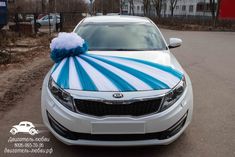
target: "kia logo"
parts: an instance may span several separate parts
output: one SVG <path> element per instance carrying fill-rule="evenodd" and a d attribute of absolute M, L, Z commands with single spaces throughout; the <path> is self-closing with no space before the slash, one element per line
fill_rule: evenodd
<path fill-rule="evenodd" d="M 114 93 L 113 96 L 115 98 L 122 98 L 123 96 L 123 94 L 121 93 Z"/>

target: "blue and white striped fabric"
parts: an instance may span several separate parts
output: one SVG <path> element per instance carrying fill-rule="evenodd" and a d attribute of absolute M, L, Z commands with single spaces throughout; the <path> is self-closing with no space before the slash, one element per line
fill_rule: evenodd
<path fill-rule="evenodd" d="M 182 73 L 168 66 L 165 66 L 151 62 L 136 59 L 119 57 L 92 55 L 83 54 L 79 56 L 66 58 L 59 62 L 55 64 L 52 70 L 51 76 L 60 87 L 66 89 L 73 89 L 87 91 L 118 91 L 122 92 L 133 91 L 143 91 L 152 90 L 171 89 L 182 79 L 183 75 Z"/>

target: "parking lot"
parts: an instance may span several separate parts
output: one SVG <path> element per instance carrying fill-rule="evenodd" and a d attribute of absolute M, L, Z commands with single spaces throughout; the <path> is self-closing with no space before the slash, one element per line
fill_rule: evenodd
<path fill-rule="evenodd" d="M 223 156 L 230 157 L 235 156 L 235 32 L 205 32 L 177 31 L 162 29 L 162 32 L 166 39 L 170 37 L 179 37 L 184 41 L 181 47 L 171 50 L 174 54 L 191 78 L 194 94 L 194 111 L 193 120 L 191 124 L 177 141 L 167 146 L 132 147 L 99 147 L 69 146 L 65 145 L 56 139 L 52 134 L 45 130 L 40 136 L 49 137 L 50 141 L 45 147 L 54 149 L 50 156 L 60 157 L 65 156 L 88 157 L 139 157 L 143 156 L 150 157 L 155 157 L 182 156 L 188 157 L 192 156 L 219 157 Z M 9 156 L 10 154 L 3 153 L 5 148 L 11 145 L 8 141 L 10 135 L 9 131 L 13 125 L 15 125 L 24 120 L 30 121 L 43 129 L 40 108 L 40 98 L 42 79 L 41 77 L 23 96 L 23 99 L 19 101 L 8 111 L 0 118 L 0 144 L 0 156 Z M 35 154 L 27 154 L 17 153 L 16 156 L 35 156 Z M 48 70 L 46 69 L 44 73 Z"/>

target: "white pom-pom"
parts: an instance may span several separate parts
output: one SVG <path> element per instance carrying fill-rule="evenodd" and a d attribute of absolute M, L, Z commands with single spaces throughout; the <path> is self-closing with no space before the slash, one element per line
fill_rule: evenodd
<path fill-rule="evenodd" d="M 68 50 L 76 48 L 79 46 L 82 47 L 85 41 L 80 36 L 73 32 L 69 33 L 62 32 L 58 34 L 58 37 L 54 38 L 51 43 L 50 46 L 51 51 L 53 51 L 55 49 L 64 49 Z"/>

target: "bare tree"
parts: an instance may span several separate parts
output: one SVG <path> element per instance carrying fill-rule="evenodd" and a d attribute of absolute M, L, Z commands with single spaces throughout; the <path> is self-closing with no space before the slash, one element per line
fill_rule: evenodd
<path fill-rule="evenodd" d="M 104 14 L 103 10 L 104 11 L 104 9 L 103 9 L 104 5 L 103 0 L 95 0 L 93 4 L 93 9 L 95 13 L 103 13 Z"/>
<path fill-rule="evenodd" d="M 164 17 L 165 17 L 167 9 L 167 3 L 165 1 L 162 6 L 163 8 L 163 13 Z"/>
<path fill-rule="evenodd" d="M 46 11 L 46 1 L 45 0 L 41 0 L 41 3 L 42 13 L 45 13 Z"/>
<path fill-rule="evenodd" d="M 134 15 L 134 0 L 129 0 L 130 12 L 131 15 Z"/>
<path fill-rule="evenodd" d="M 210 9 L 212 17 L 213 22 L 215 19 L 216 8 L 216 4 L 215 0 L 210 0 Z"/>
<path fill-rule="evenodd" d="M 174 10 L 177 4 L 178 0 L 170 0 L 170 4 L 171 14 L 172 17 L 174 14 Z"/>
<path fill-rule="evenodd" d="M 108 13 L 116 13 L 120 12 L 120 4 L 119 0 L 95 0 L 93 4 L 93 8 L 96 13 L 103 13 L 104 15 Z"/>
<path fill-rule="evenodd" d="M 62 12 L 86 12 L 87 10 L 87 5 L 84 0 L 16 0 L 9 2 L 8 8 L 10 13 L 12 13 L 16 12 L 17 7 L 18 8 L 17 12 L 20 13 L 36 13 L 55 12 L 53 11 Z"/>
<path fill-rule="evenodd" d="M 124 0 L 120 0 L 120 14 L 122 14 L 123 10 L 123 8 L 125 4 Z"/>
<path fill-rule="evenodd" d="M 157 17 L 159 17 L 160 19 L 161 15 L 162 5 L 162 0 L 152 0 L 152 4 L 153 4 L 156 10 Z"/>
<path fill-rule="evenodd" d="M 216 24 L 218 20 L 220 8 L 221 0 L 217 0 L 217 4 L 215 0 L 210 0 L 210 9 L 212 17 L 213 25 L 214 26 L 216 26 Z"/>
<path fill-rule="evenodd" d="M 42 12 L 41 0 L 14 0 L 16 1 L 12 1 L 8 2 L 8 9 L 10 14 L 13 13 L 37 13 Z"/>
<path fill-rule="evenodd" d="M 216 26 L 216 22 L 217 23 L 219 19 L 220 11 L 221 0 L 217 0 L 217 6 L 216 13 L 216 17 L 214 21 L 214 26 Z"/>
<path fill-rule="evenodd" d="M 216 17 L 217 21 L 220 13 L 220 8 L 221 0 L 217 0 L 217 4 Z"/>
<path fill-rule="evenodd" d="M 144 14 L 146 16 L 148 16 L 150 13 L 150 0 L 143 0 Z"/>

